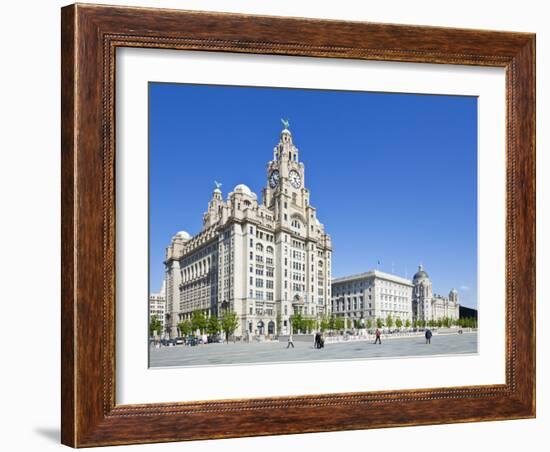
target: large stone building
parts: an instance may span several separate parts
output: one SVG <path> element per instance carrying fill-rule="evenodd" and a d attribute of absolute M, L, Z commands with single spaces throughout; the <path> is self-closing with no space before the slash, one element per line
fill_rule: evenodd
<path fill-rule="evenodd" d="M 165 270 L 167 305 L 167 329 L 171 337 L 178 335 L 177 324 L 197 310 L 203 311 L 206 315 L 221 315 L 223 310 L 229 309 L 237 313 L 240 325 L 235 333 L 237 337 L 290 333 L 290 317 L 295 313 L 316 317 L 331 313 L 331 239 L 318 219 L 316 210 L 310 203 L 310 194 L 305 185 L 305 169 L 288 127 L 288 122 L 282 121 L 285 126 L 273 151 L 273 159 L 267 163 L 266 183 L 261 200 L 244 184 L 237 185 L 224 201 L 218 182 L 203 218 L 203 229 L 193 237 L 185 231 L 177 232 L 166 251 Z"/>
<path fill-rule="evenodd" d="M 457 290 L 453 288 L 450 292 L 448 298 L 440 295 L 433 294 L 432 283 L 428 275 L 424 270 L 421 264 L 413 277 L 413 281 L 412 310 L 414 319 L 426 321 L 444 319 L 442 318 L 459 319 L 459 299 Z"/>
<path fill-rule="evenodd" d="M 149 317 L 150 321 L 153 317 L 153 316 L 160 321 L 161 327 L 160 332 L 161 330 L 160 337 L 164 336 L 165 332 L 166 299 L 165 281 L 163 281 L 161 289 L 159 293 L 150 293 L 149 302 Z"/>
<path fill-rule="evenodd" d="M 393 320 L 400 318 L 404 325 L 408 319 L 412 323 L 416 320 L 427 321 L 447 318 L 454 319 L 459 318 L 459 303 L 458 292 L 453 288 L 447 298 L 433 293 L 431 280 L 420 264 L 418 271 L 413 277 L 412 281 L 402 277 L 374 270 L 369 272 L 351 276 L 337 278 L 332 281 L 332 309 L 334 314 L 352 320 L 359 320 L 360 324 L 365 324 L 369 318 L 373 327 L 376 323 L 376 319 L 386 320 L 389 314 Z"/>
<path fill-rule="evenodd" d="M 395 320 L 400 318 L 404 325 L 407 320 L 412 321 L 412 293 L 413 285 L 410 280 L 401 277 L 376 270 L 345 277 L 337 278 L 332 281 L 332 309 L 334 314 L 355 321 L 359 321 L 361 326 L 366 326 L 370 318 L 372 327 L 376 325 L 376 319 L 386 320 L 389 314 Z"/>

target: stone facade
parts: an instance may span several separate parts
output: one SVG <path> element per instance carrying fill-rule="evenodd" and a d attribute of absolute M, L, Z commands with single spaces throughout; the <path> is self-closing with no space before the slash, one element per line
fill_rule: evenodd
<path fill-rule="evenodd" d="M 413 284 L 408 280 L 401 277 L 375 270 L 361 274 L 333 279 L 332 284 L 332 309 L 334 314 L 355 321 L 359 321 L 362 326 L 366 326 L 369 318 L 373 328 L 376 324 L 376 319 L 381 318 L 384 322 L 389 314 L 393 320 L 400 318 L 404 325 L 407 320 L 412 321 L 412 294 Z"/>
<path fill-rule="evenodd" d="M 362 325 L 370 318 L 373 328 L 378 317 L 384 321 L 390 314 L 393 320 L 400 318 L 404 324 L 408 319 L 411 323 L 415 320 L 430 321 L 446 318 L 459 319 L 459 301 L 458 292 L 453 288 L 447 298 L 433 293 L 431 280 L 420 264 L 418 271 L 413 277 L 412 281 L 398 276 L 374 270 L 366 273 L 334 279 L 332 283 L 332 309 L 334 314 L 353 320 L 359 320 Z"/>
<path fill-rule="evenodd" d="M 237 337 L 263 336 L 290 333 L 290 316 L 297 312 L 315 318 L 331 312 L 331 262 L 332 248 L 331 239 L 318 219 L 316 209 L 310 205 L 310 194 L 305 185 L 305 169 L 286 122 L 279 141 L 273 151 L 273 159 L 267 163 L 266 185 L 262 192 L 262 201 L 244 184 L 237 185 L 224 201 L 218 182 L 203 217 L 203 229 L 193 237 L 185 231 L 178 232 L 172 239 L 166 251 L 165 268 L 167 307 L 167 330 L 172 338 L 178 335 L 177 324 L 197 310 L 203 311 L 207 316 L 218 315 L 225 309 L 233 310 L 239 317 L 239 327 L 235 333 Z"/>
<path fill-rule="evenodd" d="M 420 265 L 417 272 L 413 277 L 413 292 L 412 301 L 413 319 L 426 321 L 444 319 L 442 318 L 459 319 L 459 299 L 457 290 L 453 288 L 450 292 L 448 298 L 440 295 L 433 294 L 432 283 L 428 275 L 424 270 L 422 265 Z"/>
<path fill-rule="evenodd" d="M 149 319 L 151 320 L 154 315 L 160 321 L 161 325 L 161 332 L 160 336 L 163 337 L 165 334 L 166 329 L 165 328 L 166 300 L 165 291 L 165 282 L 163 281 L 162 287 L 159 293 L 151 293 L 149 299 Z"/>

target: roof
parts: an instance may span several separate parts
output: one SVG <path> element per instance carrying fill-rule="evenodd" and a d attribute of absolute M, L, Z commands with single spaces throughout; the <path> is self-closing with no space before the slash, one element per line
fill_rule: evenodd
<path fill-rule="evenodd" d="M 382 279 L 401 284 L 410 286 L 414 286 L 410 280 L 400 276 L 384 272 L 377 270 L 370 270 L 370 271 L 358 274 L 341 277 L 332 279 L 331 284 L 339 284 L 357 281 L 370 278 L 375 278 Z"/>

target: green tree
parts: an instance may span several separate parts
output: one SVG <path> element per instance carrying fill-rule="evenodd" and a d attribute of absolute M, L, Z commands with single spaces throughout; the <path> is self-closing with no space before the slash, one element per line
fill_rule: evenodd
<path fill-rule="evenodd" d="M 344 318 L 339 316 L 338 316 L 336 317 L 335 318 L 335 327 L 334 329 L 338 331 L 343 330 L 345 326 Z"/>
<path fill-rule="evenodd" d="M 372 321 L 369 317 L 366 322 L 366 327 L 367 329 L 371 329 L 372 327 Z"/>
<path fill-rule="evenodd" d="M 187 319 L 186 319 L 179 323 L 178 323 L 177 327 L 179 331 L 181 336 L 187 336 L 192 333 L 193 329 L 192 330 L 191 322 Z"/>
<path fill-rule="evenodd" d="M 156 315 L 153 315 L 150 320 L 149 328 L 150 334 L 150 336 L 155 336 L 156 332 L 156 335 L 160 335 L 162 325 L 160 321 L 157 317 Z"/>
<path fill-rule="evenodd" d="M 299 313 L 298 313 L 291 316 L 290 321 L 292 327 L 292 331 L 293 333 L 297 333 L 301 332 L 304 328 L 304 320 L 301 314 Z"/>
<path fill-rule="evenodd" d="M 409 319 L 406 319 L 405 326 L 406 328 L 410 328 L 411 327 L 411 323 Z"/>
<path fill-rule="evenodd" d="M 221 328 L 224 332 L 226 337 L 226 341 L 228 342 L 231 335 L 235 332 L 239 325 L 238 318 L 237 314 L 234 311 L 226 310 L 223 314 L 221 320 Z"/>
<path fill-rule="evenodd" d="M 279 313 L 277 313 L 276 318 L 276 333 L 277 335 L 280 334 L 281 329 L 282 325 L 282 321 L 281 314 Z"/>
<path fill-rule="evenodd" d="M 206 329 L 207 334 L 211 335 L 215 335 L 219 333 L 221 329 L 220 321 L 219 320 L 217 316 L 213 315 L 211 315 L 209 319 L 207 324 Z"/>
<path fill-rule="evenodd" d="M 442 319 L 438 319 L 436 323 L 437 325 L 437 327 L 441 328 L 443 325 L 443 321 Z"/>
<path fill-rule="evenodd" d="M 330 319 L 327 317 L 325 316 L 321 319 L 320 324 L 320 329 L 322 333 L 330 328 Z"/>
<path fill-rule="evenodd" d="M 382 328 L 383 326 L 383 322 L 381 318 L 377 318 L 376 321 L 376 325 L 378 329 Z"/>
<path fill-rule="evenodd" d="M 415 319 L 413 322 L 413 328 L 415 328 L 415 329 L 419 327 L 419 321 Z"/>
<path fill-rule="evenodd" d="M 391 316 L 391 314 L 388 314 L 387 318 L 386 319 L 386 325 L 389 329 L 390 328 L 393 326 L 393 320 Z"/>
<path fill-rule="evenodd" d="M 396 327 L 400 329 L 403 325 L 403 323 L 401 319 L 399 318 L 397 318 L 395 322 L 396 326 Z"/>
<path fill-rule="evenodd" d="M 201 334 L 206 330 L 207 324 L 208 321 L 203 311 L 197 310 L 192 313 L 191 322 L 191 324 L 193 331 L 199 330 Z"/>
<path fill-rule="evenodd" d="M 333 315 L 332 315 L 329 320 L 329 330 L 336 330 L 336 317 Z"/>

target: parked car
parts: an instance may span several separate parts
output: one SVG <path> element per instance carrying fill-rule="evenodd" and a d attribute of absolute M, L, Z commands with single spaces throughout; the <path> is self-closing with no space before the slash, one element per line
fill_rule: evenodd
<path fill-rule="evenodd" d="M 188 336 L 186 340 L 186 344 L 191 346 L 195 346 L 199 344 L 199 340 L 197 337 L 193 336 Z"/>
<path fill-rule="evenodd" d="M 183 337 L 176 337 L 175 340 L 175 345 L 183 345 L 185 342 Z"/>
<path fill-rule="evenodd" d="M 223 343 L 223 340 L 221 336 L 219 335 L 210 335 L 207 340 L 209 344 L 210 343 Z"/>

